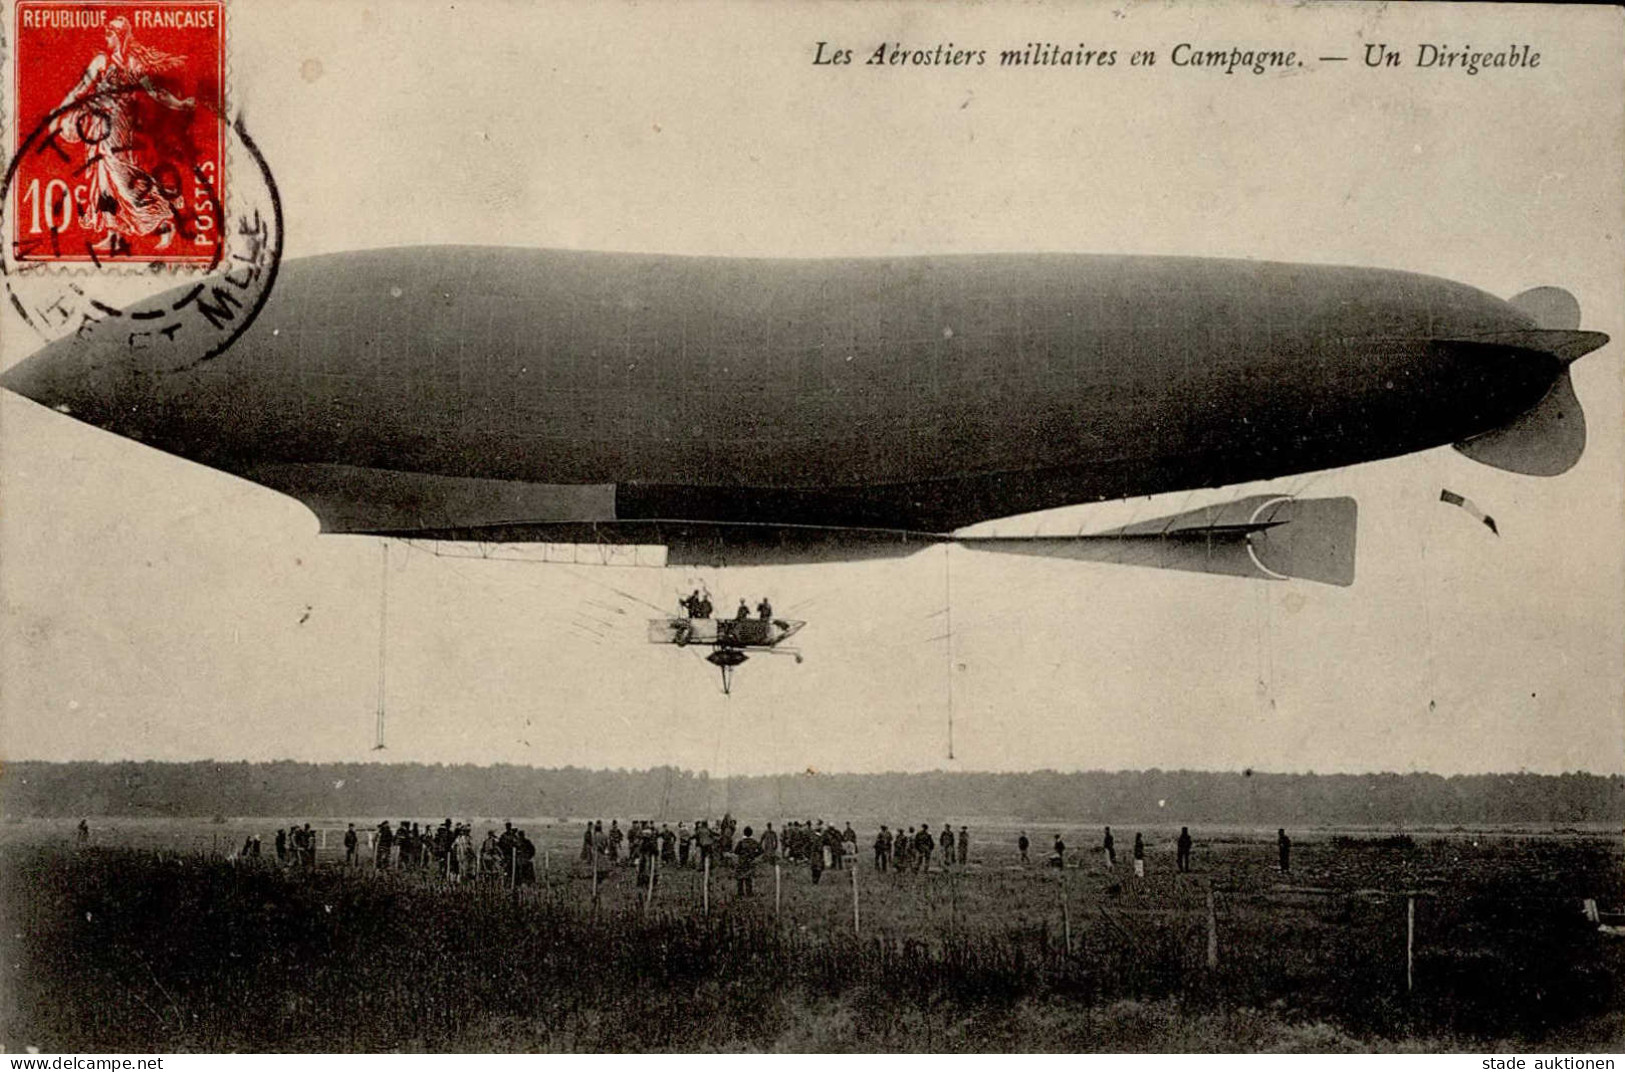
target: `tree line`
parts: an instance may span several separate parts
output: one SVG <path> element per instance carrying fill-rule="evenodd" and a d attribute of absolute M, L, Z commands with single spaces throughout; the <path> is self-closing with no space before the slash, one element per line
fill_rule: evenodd
<path fill-rule="evenodd" d="M 1625 778 L 1619 775 L 1510 773 L 1445 776 L 1424 773 L 1302 774 L 1173 770 L 993 773 L 959 772 L 777 775 L 723 778 L 669 767 L 634 771 L 475 765 L 265 762 L 19 762 L 7 763 L 0 778 L 0 810 L 8 817 L 136 816 L 493 817 L 692 819 L 699 816 L 796 817 L 914 822 L 964 817 L 1108 822 L 1332 825 L 1575 824 L 1625 821 Z"/>

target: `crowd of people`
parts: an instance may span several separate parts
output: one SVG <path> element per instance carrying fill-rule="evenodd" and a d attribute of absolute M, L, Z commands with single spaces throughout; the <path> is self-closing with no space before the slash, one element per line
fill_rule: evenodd
<path fill-rule="evenodd" d="M 594 868 L 635 867 L 640 887 L 652 882 L 658 868 L 719 870 L 731 866 L 741 893 L 749 893 L 757 863 L 806 866 L 815 885 L 826 871 L 858 867 L 860 837 L 849 821 L 839 826 L 821 819 L 791 820 L 779 831 L 768 821 L 759 833 L 726 814 L 719 820 L 697 819 L 691 824 L 630 820 L 624 828 L 617 819 L 587 823 L 581 837 L 579 860 Z M 515 885 L 535 884 L 537 846 L 524 831 L 505 821 L 501 830 L 489 829 L 477 845 L 472 826 L 446 819 L 438 825 L 382 821 L 363 844 L 353 822 L 343 835 L 344 861 L 347 866 L 369 865 L 380 871 L 429 871 L 456 883 L 491 875 Z M 938 832 L 923 823 L 918 826 L 880 826 L 871 843 L 873 868 L 878 872 L 909 873 L 964 867 L 972 862 L 969 827 L 943 823 Z M 307 823 L 277 830 L 274 837 L 275 860 L 283 866 L 315 868 L 318 833 Z M 1186 826 L 1175 840 L 1175 867 L 1181 873 L 1191 871 L 1194 841 Z M 1076 865 L 1061 834 L 1056 832 L 1044 864 L 1058 869 Z M 1116 838 L 1107 825 L 1097 850 L 1107 870 L 1117 867 Z M 1136 832 L 1129 857 L 1136 878 L 1146 874 L 1146 847 L 1143 834 Z M 1282 828 L 1277 835 L 1279 870 L 1289 872 L 1292 841 Z M 259 859 L 263 855 L 259 836 L 249 834 L 237 855 L 242 859 Z M 1030 865 L 1034 849 L 1026 830 L 1015 841 L 1020 864 Z M 88 829 L 81 823 L 78 839 L 88 841 Z"/>
<path fill-rule="evenodd" d="M 483 877 L 496 877 L 518 886 L 535 884 L 537 847 L 523 829 L 516 829 L 510 821 L 504 822 L 501 832 L 490 828 L 476 846 L 472 825 L 446 819 L 436 827 L 403 820 L 392 828 L 388 820 L 380 822 L 371 841 L 372 866 L 377 870 L 432 871 L 453 882 L 476 880 Z M 361 863 L 361 845 L 353 823 L 344 835 L 346 865 Z"/>

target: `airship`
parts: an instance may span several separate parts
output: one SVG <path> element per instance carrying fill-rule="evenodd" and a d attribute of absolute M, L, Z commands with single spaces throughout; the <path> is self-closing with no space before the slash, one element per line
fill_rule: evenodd
<path fill-rule="evenodd" d="M 193 361 L 130 343 L 129 325 L 176 302 L 185 284 L 123 311 L 124 318 L 50 343 L 0 376 L 4 387 L 84 422 L 297 498 L 327 532 L 438 540 L 664 546 L 669 565 L 822 562 L 904 555 L 949 542 L 988 553 L 1033 554 L 1254 577 L 1352 583 L 1357 507 L 1350 499 L 1257 495 L 1104 532 L 1028 537 L 977 533 L 981 522 L 1081 503 L 1270 480 L 1451 445 L 1472 459 L 1511 472 L 1552 477 L 1573 466 L 1585 446 L 1585 423 L 1567 369 L 1609 337 L 1581 329 L 1579 303 L 1560 287 L 1537 287 L 1506 300 L 1445 278 L 1374 268 L 1171 257 L 1021 254 L 815 259 L 730 258 L 444 246 L 346 252 L 287 260 L 258 314 L 224 351 Z"/>

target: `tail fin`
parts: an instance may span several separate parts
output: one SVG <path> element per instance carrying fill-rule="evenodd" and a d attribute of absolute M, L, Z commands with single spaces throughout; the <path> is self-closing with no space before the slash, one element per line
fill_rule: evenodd
<path fill-rule="evenodd" d="M 1545 397 L 1533 408 L 1502 427 L 1455 444 L 1453 449 L 1474 460 L 1505 471 L 1534 476 L 1556 476 L 1572 468 L 1582 456 L 1587 438 L 1585 417 L 1565 366 Z"/>
<path fill-rule="evenodd" d="M 1578 330 L 1581 320 L 1581 310 L 1578 302 L 1571 293 L 1560 287 L 1546 286 L 1527 290 L 1508 300 L 1509 304 L 1535 321 L 1538 327 L 1550 330 Z"/>
<path fill-rule="evenodd" d="M 1538 476 L 1556 476 L 1573 467 L 1583 454 L 1586 441 L 1586 425 L 1583 411 L 1574 391 L 1568 368 L 1575 360 L 1610 341 L 1606 334 L 1579 330 L 1582 310 L 1573 295 L 1561 288 L 1547 286 L 1524 291 L 1509 300 L 1509 304 L 1536 322 L 1535 330 L 1509 332 L 1476 340 L 1546 353 L 1557 359 L 1561 368 L 1549 391 L 1536 405 L 1506 425 L 1453 445 L 1457 451 L 1479 462 L 1510 472 Z"/>

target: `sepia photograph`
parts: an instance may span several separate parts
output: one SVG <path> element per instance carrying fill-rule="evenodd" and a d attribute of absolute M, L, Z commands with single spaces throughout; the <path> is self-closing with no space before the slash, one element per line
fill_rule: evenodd
<path fill-rule="evenodd" d="M 1558 1068 L 1610 1069 L 1625 1042 L 1625 20 L 1618 7 L 1429 3 L 622 0 L 0 0 L 0 1048 L 11 1054 L 776 1053 L 1531 1054 Z"/>

